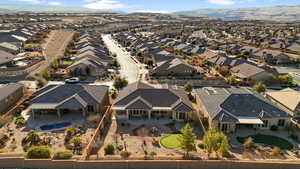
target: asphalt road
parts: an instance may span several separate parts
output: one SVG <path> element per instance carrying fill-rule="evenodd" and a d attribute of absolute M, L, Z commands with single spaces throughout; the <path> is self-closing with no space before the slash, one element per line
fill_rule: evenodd
<path fill-rule="evenodd" d="M 134 60 L 133 60 L 128 52 L 123 48 L 118 46 L 118 43 L 111 38 L 111 35 L 102 35 L 103 40 L 105 43 L 107 47 L 111 52 L 116 54 L 117 56 L 117 61 L 119 62 L 120 66 L 120 76 L 127 79 L 129 83 L 132 83 L 138 81 L 139 79 L 140 70 L 142 66 Z"/>

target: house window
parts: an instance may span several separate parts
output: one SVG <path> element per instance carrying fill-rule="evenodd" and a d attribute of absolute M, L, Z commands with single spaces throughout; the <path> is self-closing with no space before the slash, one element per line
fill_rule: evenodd
<path fill-rule="evenodd" d="M 220 129 L 224 132 L 227 132 L 228 128 L 228 124 L 222 124 L 222 129 Z"/>
<path fill-rule="evenodd" d="M 280 119 L 279 121 L 278 119 L 278 126 L 283 127 L 285 126 L 285 120 L 284 119 Z"/>
<path fill-rule="evenodd" d="M 94 112 L 94 106 L 92 105 L 88 105 L 87 109 L 88 107 L 88 112 Z"/>
<path fill-rule="evenodd" d="M 263 120 L 263 124 L 264 123 L 262 126 L 263 128 L 267 128 L 268 126 L 268 120 Z"/>
<path fill-rule="evenodd" d="M 184 120 L 185 119 L 185 115 L 187 115 L 183 112 L 179 112 L 179 120 Z"/>

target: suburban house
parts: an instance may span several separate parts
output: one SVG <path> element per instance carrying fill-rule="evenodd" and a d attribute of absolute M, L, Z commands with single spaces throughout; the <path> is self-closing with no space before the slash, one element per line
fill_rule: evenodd
<path fill-rule="evenodd" d="M 14 55 L 10 53 L 8 53 L 4 51 L 0 50 L 0 68 L 4 66 L 5 67 L 11 65 L 12 65 L 14 60 L 17 56 Z"/>
<path fill-rule="evenodd" d="M 79 113 L 85 116 L 91 113 L 100 113 L 105 110 L 105 106 L 109 105 L 108 95 L 109 91 L 109 87 L 105 86 L 80 85 L 79 85 L 48 85 L 35 93 L 34 96 L 35 96 L 31 101 L 30 109 L 33 117 L 37 115 L 48 114 L 56 114 L 60 119 L 64 114 L 71 113 Z"/>
<path fill-rule="evenodd" d="M 274 102 L 291 115 L 295 117 L 299 117 L 300 113 L 300 92 L 290 88 L 288 88 L 278 91 L 274 91 L 268 92 L 266 93 L 266 97 L 270 100 Z"/>
<path fill-rule="evenodd" d="M 178 58 L 172 57 L 174 58 L 160 62 L 157 63 L 157 65 L 152 72 L 153 73 L 157 76 L 170 76 L 168 75 L 177 76 L 189 76 L 194 75 L 197 71 L 193 66 L 187 63 L 183 60 Z"/>
<path fill-rule="evenodd" d="M 269 129 L 272 127 L 284 128 L 290 121 L 291 117 L 288 113 L 277 107 L 268 100 L 262 96 L 257 93 L 251 91 L 247 88 L 233 87 L 224 88 L 226 87 L 204 87 L 195 90 L 197 95 L 197 102 L 201 108 L 204 117 L 206 117 L 210 126 L 214 128 L 227 133 L 236 131 L 236 129 L 250 128 L 251 129 Z"/>
<path fill-rule="evenodd" d="M 242 63 L 244 64 L 240 64 L 230 69 L 230 73 L 236 77 L 242 80 L 248 80 L 258 82 L 262 81 L 265 82 L 272 81 L 275 77 L 272 73 L 266 70 L 265 69 L 249 63 Z"/>
<path fill-rule="evenodd" d="M 89 58 L 84 58 L 78 61 L 66 68 L 73 76 L 79 76 L 77 75 L 85 76 L 87 75 L 97 77 L 102 76 L 107 73 L 107 71 L 106 66 L 102 63 L 96 60 L 93 60 Z"/>
<path fill-rule="evenodd" d="M 129 85 L 120 92 L 118 97 L 113 105 L 113 110 L 116 111 L 117 117 L 119 119 L 131 120 L 136 119 L 153 119 L 160 120 L 158 119 L 176 120 L 180 121 L 189 119 L 190 115 L 194 110 L 190 103 L 187 95 L 183 88 L 180 88 L 176 86 L 168 86 L 164 88 L 155 88 L 141 82 L 137 82 Z"/>
<path fill-rule="evenodd" d="M 23 97 L 24 91 L 23 85 L 16 83 L 11 83 L 9 84 L 0 84 L 0 115 L 5 113 L 11 108 L 16 105 L 17 102 Z"/>

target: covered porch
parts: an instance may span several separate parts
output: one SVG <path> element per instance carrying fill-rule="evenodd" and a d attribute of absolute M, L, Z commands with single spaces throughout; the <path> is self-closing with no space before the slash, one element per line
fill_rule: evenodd
<path fill-rule="evenodd" d="M 116 110 L 117 114 L 117 116 L 123 118 L 121 119 L 136 120 L 177 120 L 182 121 L 187 119 L 187 112 L 180 111 L 176 111 L 164 109 L 145 110 L 139 109 L 128 109 L 124 110 Z"/>
<path fill-rule="evenodd" d="M 51 107 L 51 105 L 46 106 L 42 105 L 34 105 L 30 107 L 31 113 L 31 117 L 32 115 L 33 119 L 43 116 L 48 115 L 55 115 L 60 119 L 64 116 L 70 114 L 75 114 L 73 113 L 80 114 L 85 118 L 88 112 L 89 106 L 84 106 L 80 104 L 76 104 L 78 105 L 66 106 L 68 105 L 63 105 L 55 107 Z"/>

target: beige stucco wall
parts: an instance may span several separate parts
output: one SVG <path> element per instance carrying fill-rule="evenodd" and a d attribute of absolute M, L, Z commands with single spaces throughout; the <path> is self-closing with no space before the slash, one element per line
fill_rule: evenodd
<path fill-rule="evenodd" d="M 24 160 L 24 158 L 0 158 L 0 166 L 3 168 L 32 168 L 55 169 L 61 168 L 68 169 L 95 169 L 99 168 L 104 169 L 300 169 L 300 163 L 286 162 L 287 163 L 279 162 L 274 162 L 252 161 L 236 161 L 238 160 L 230 161 L 218 161 L 196 160 L 192 161 L 186 160 L 168 160 L 152 161 L 148 160 L 146 161 L 142 160 L 138 161 L 131 160 L 127 161 L 122 160 L 106 161 L 88 161 L 64 160 L 60 161 L 44 160 Z"/>

